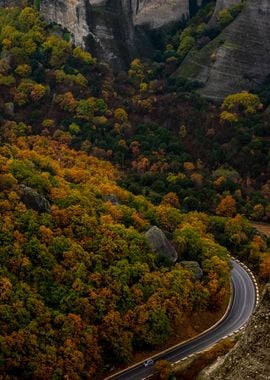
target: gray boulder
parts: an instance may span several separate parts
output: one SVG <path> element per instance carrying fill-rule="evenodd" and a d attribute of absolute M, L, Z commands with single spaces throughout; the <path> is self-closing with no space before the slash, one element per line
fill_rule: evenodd
<path fill-rule="evenodd" d="M 39 212 L 45 212 L 49 213 L 50 211 L 50 202 L 43 196 L 31 188 L 24 185 L 20 185 L 21 195 L 21 199 L 24 204 L 29 208 L 31 208 Z"/>
<path fill-rule="evenodd" d="M 110 202 L 114 205 L 119 205 L 120 203 L 118 199 L 114 194 L 109 194 L 111 195 L 106 195 L 102 198 L 106 201 Z"/>
<path fill-rule="evenodd" d="M 145 234 L 145 238 L 146 236 L 147 241 L 153 252 L 161 256 L 163 256 L 170 260 L 173 264 L 174 263 L 178 260 L 178 255 L 175 249 L 167 238 L 162 230 L 156 226 L 152 226 Z"/>
<path fill-rule="evenodd" d="M 8 103 L 5 103 L 5 107 L 4 110 L 6 114 L 10 116 L 14 116 L 14 103 L 10 102 L 6 102 Z"/>
<path fill-rule="evenodd" d="M 198 262 L 194 261 L 181 261 L 180 264 L 186 269 L 190 272 L 191 272 L 192 279 L 195 281 L 201 280 L 203 276 L 203 272 Z"/>
<path fill-rule="evenodd" d="M 11 7 L 18 6 L 22 5 L 22 0 L 0 0 L 0 6 L 3 7 Z"/>

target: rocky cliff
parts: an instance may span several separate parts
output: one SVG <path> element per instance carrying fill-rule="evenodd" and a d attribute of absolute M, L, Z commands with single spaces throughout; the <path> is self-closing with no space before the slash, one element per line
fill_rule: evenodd
<path fill-rule="evenodd" d="M 270 73 L 270 5 L 270 0 L 246 0 L 243 10 L 233 22 L 225 28 L 223 32 L 216 38 L 200 50 L 191 52 L 186 58 L 180 67 L 177 74 L 180 77 L 199 81 L 205 87 L 199 92 L 206 97 L 218 100 L 222 100 L 226 95 L 243 90 L 251 90 L 258 84 L 262 83 Z M 236 1 L 230 0 L 221 0 L 217 2 L 217 10 L 215 14 L 224 6 L 232 5 Z"/>
<path fill-rule="evenodd" d="M 47 21 L 52 21 L 68 29 L 72 35 L 75 43 L 89 49 L 99 58 L 104 61 L 109 63 L 112 67 L 117 68 L 122 67 L 128 64 L 132 58 L 139 56 L 151 56 L 153 53 L 153 47 L 147 37 L 146 29 L 154 29 L 159 28 L 179 20 L 183 17 L 188 17 L 189 11 L 189 0 L 81 0 L 41 0 L 41 10 Z"/>
<path fill-rule="evenodd" d="M 92 0 L 42 0 L 41 5 L 41 11 L 48 22 L 54 22 L 65 28 L 70 32 L 75 43 L 89 49 L 98 57 L 103 61 L 109 62 L 115 68 L 118 66 L 122 67 L 130 58 L 134 48 L 134 53 L 137 53 L 137 43 L 130 15 L 130 10 L 122 7 L 121 1 L 116 1 L 112 5 L 112 1 Z"/>
<path fill-rule="evenodd" d="M 0 7 L 5 7 L 20 6 L 22 3 L 22 1 L 20 0 L 0 0 Z"/>
<path fill-rule="evenodd" d="M 134 25 L 143 25 L 148 24 L 150 28 L 159 28 L 171 22 L 179 21 L 183 16 L 188 18 L 189 14 L 189 0 L 166 0 L 168 1 L 160 0 L 144 0 L 140 1 L 135 1 L 135 3 L 139 3 L 139 8 L 133 8 L 133 21 Z M 202 0 L 198 0 L 200 4 L 201 1 Z"/>
<path fill-rule="evenodd" d="M 132 58 L 140 56 L 149 56 L 153 55 L 154 51 L 153 47 L 147 35 L 147 31 L 164 27 L 189 16 L 189 6 L 190 0 L 41 0 L 40 7 L 42 13 L 47 21 L 56 23 L 67 29 L 71 34 L 75 44 L 80 45 L 91 50 L 95 56 L 108 63 L 115 68 L 126 66 Z M 22 0 L 0 0 L 0 6 L 12 6 L 25 2 Z M 202 4 L 202 0 L 196 0 L 198 6 Z"/>
<path fill-rule="evenodd" d="M 240 380 L 244 379 L 265 380 L 270 379 L 270 284 L 268 284 L 262 296 L 261 302 L 257 310 L 248 325 L 244 333 L 233 350 L 228 353 L 225 357 L 211 367 L 203 371 L 198 380 L 233 380 L 237 379 Z"/>

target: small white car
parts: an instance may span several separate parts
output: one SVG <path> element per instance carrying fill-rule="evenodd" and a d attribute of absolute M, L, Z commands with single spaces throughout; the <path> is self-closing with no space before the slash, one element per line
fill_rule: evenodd
<path fill-rule="evenodd" d="M 154 364 L 154 360 L 152 359 L 148 359 L 146 360 L 145 360 L 143 364 L 145 368 L 146 367 L 151 366 Z"/>

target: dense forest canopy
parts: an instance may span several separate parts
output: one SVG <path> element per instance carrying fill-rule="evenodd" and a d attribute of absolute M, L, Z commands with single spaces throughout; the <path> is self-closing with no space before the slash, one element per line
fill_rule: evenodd
<path fill-rule="evenodd" d="M 71 44 L 67 35 L 57 27 L 46 25 L 34 7 L 0 9 L 0 242 L 0 327 L 1 375 L 21 379 L 87 379 L 98 378 L 114 365 L 130 361 L 135 351 L 154 348 L 166 342 L 181 325 L 182 320 L 196 311 L 216 310 L 228 299 L 230 271 L 229 253 L 237 254 L 243 261 L 249 261 L 263 281 L 269 277 L 269 252 L 266 238 L 255 233 L 246 217 L 268 221 L 270 217 L 269 142 L 268 84 L 257 90 L 259 94 L 240 93 L 226 98 L 221 106 L 207 102 L 192 91 L 195 84 L 172 79 L 171 74 L 176 62 L 187 48 L 190 31 L 185 29 L 167 37 L 167 47 L 159 61 L 145 62 L 137 59 L 132 62 L 129 71 L 116 74 L 89 53 Z M 154 225 L 164 230 L 178 252 L 178 262 L 174 265 L 164 258 L 152 252 L 144 233 Z M 182 265 L 182 261 L 196 261 L 202 270 L 202 277 L 197 278 L 191 269 Z M 193 31 L 200 17 L 209 17 L 206 11 L 186 27 Z"/>

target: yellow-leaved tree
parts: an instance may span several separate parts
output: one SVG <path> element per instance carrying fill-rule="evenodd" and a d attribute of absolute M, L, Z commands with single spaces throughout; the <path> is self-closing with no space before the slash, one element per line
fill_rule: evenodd
<path fill-rule="evenodd" d="M 227 121 L 231 123 L 239 121 L 239 117 L 244 116 L 248 114 L 255 114 L 262 106 L 260 99 L 257 95 L 244 91 L 242 92 L 233 94 L 227 96 L 224 100 L 221 107 L 222 111 L 220 117 L 221 121 Z"/>

